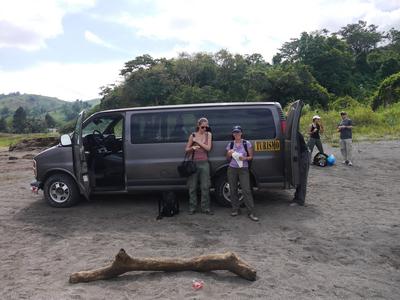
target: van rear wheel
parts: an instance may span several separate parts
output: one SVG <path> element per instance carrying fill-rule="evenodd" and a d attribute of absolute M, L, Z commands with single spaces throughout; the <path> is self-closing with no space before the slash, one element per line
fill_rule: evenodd
<path fill-rule="evenodd" d="M 46 181 L 44 185 L 44 195 L 45 199 L 50 206 L 55 207 L 61 208 L 70 207 L 76 204 L 80 199 L 80 194 L 77 186 L 74 180 L 68 175 L 59 173 L 51 175 Z"/>
<path fill-rule="evenodd" d="M 215 185 L 216 199 L 218 204 L 225 207 L 231 207 L 231 201 L 230 196 L 231 190 L 228 182 L 226 173 L 223 173 L 225 174 L 219 176 L 216 181 Z M 239 203 L 242 204 L 243 202 L 243 195 L 240 186 L 240 184 L 238 184 L 238 191 Z"/>

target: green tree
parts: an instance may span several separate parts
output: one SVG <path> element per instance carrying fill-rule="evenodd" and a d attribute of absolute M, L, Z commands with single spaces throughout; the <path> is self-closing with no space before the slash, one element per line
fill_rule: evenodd
<path fill-rule="evenodd" d="M 56 125 L 56 123 L 53 117 L 48 113 L 46 113 L 45 118 L 45 123 L 48 129 L 49 128 L 54 128 Z"/>
<path fill-rule="evenodd" d="M 301 65 L 283 65 L 269 70 L 267 73 L 271 88 L 267 93 L 269 93 L 267 100 L 281 102 L 282 106 L 286 106 L 286 104 L 298 99 L 302 99 L 307 104 L 314 106 L 318 106 L 323 108 L 327 108 L 330 96 L 326 89 L 318 83 L 309 71 L 307 66 Z"/>
<path fill-rule="evenodd" d="M 386 106 L 400 101 L 400 72 L 390 76 L 381 82 L 377 91 L 373 99 L 372 107 L 375 111 L 379 106 Z"/>
<path fill-rule="evenodd" d="M 378 44 L 385 38 L 385 33 L 377 31 L 378 26 L 372 24 L 367 26 L 367 22 L 361 20 L 354 24 L 349 24 L 344 27 L 339 31 L 337 33 L 345 40 L 352 50 L 355 56 L 355 62 L 357 67 L 357 71 L 361 73 L 366 73 L 371 71 L 367 62 L 367 56 L 372 50 L 376 48 Z"/>
<path fill-rule="evenodd" d="M 4 117 L 1 117 L 0 120 L 0 132 L 7 132 L 7 123 Z"/>
<path fill-rule="evenodd" d="M 27 119 L 26 113 L 23 107 L 20 106 L 15 112 L 13 116 L 13 120 L 12 125 L 15 133 L 23 133 L 25 129 L 26 125 Z"/>
<path fill-rule="evenodd" d="M 289 42 L 284 43 L 279 53 L 275 56 L 274 61 L 281 63 L 299 63 L 310 66 L 310 71 L 317 81 L 323 86 L 327 88 L 329 92 L 339 95 L 343 95 L 348 93 L 352 90 L 351 83 L 352 69 L 354 65 L 351 53 L 346 43 L 340 40 L 335 36 L 328 36 L 326 29 L 309 34 L 303 31 L 299 39 L 293 39 Z"/>
<path fill-rule="evenodd" d="M 372 24 L 367 26 L 367 22 L 360 20 L 354 24 L 349 24 L 341 28 L 337 33 L 344 38 L 351 48 L 356 55 L 366 54 L 370 52 L 371 50 L 376 48 L 378 43 L 382 41 L 385 36 L 383 32 L 377 32 L 378 26 Z"/>
<path fill-rule="evenodd" d="M 26 133 L 37 133 L 46 131 L 46 125 L 45 121 L 39 118 L 33 117 L 29 117 L 26 121 L 26 126 L 23 132 Z"/>
<path fill-rule="evenodd" d="M 150 55 L 146 54 L 142 55 L 135 58 L 136 59 L 126 62 L 124 68 L 121 70 L 120 75 L 122 75 L 126 77 L 128 77 L 134 72 L 141 70 L 147 69 L 153 66 L 157 63 Z"/>
<path fill-rule="evenodd" d="M 3 107 L 0 111 L 0 116 L 3 117 L 7 117 L 10 113 L 10 112 L 9 108 L 5 106 L 6 107 Z"/>

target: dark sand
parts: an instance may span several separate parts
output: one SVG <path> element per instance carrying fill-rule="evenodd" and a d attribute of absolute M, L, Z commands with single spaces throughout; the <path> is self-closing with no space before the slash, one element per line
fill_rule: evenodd
<path fill-rule="evenodd" d="M 29 184 L 33 179 L 31 159 L 23 158 L 28 152 L 0 151 L 0 299 L 250 299 L 400 299 L 400 141 L 354 144 L 354 167 L 347 167 L 340 163 L 339 149 L 335 148 L 326 151 L 336 155 L 338 162 L 335 166 L 324 168 L 312 166 L 310 171 L 307 207 L 288 207 L 294 191 L 274 190 L 256 193 L 256 207 L 260 222 L 255 224 L 244 215 L 233 218 L 227 208 L 215 207 L 215 216 L 197 214 L 193 216 L 186 215 L 187 202 L 185 194 L 180 195 L 182 214 L 157 221 L 157 194 L 100 197 L 68 209 L 51 208 L 44 202 L 42 191 L 37 196 L 31 193 Z M 160 272 L 131 272 L 111 280 L 77 284 L 68 283 L 69 275 L 74 272 L 101 267 L 109 263 L 121 247 L 133 257 L 186 257 L 232 250 L 257 269 L 258 279 L 252 283 L 225 271 L 207 273 L 187 272 L 168 273 Z M 192 290 L 192 279 L 204 280 L 204 288 L 197 291 Z M 10 160 L 8 156 L 16 156 L 17 160 Z"/>

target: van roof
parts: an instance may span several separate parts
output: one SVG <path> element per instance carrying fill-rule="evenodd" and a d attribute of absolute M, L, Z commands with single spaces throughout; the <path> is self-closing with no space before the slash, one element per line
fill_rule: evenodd
<path fill-rule="evenodd" d="M 211 103 L 191 104 L 169 105 L 152 106 L 138 107 L 121 108 L 117 109 L 104 110 L 96 112 L 97 113 L 113 112 L 117 112 L 137 110 L 149 110 L 168 109 L 172 109 L 197 108 L 212 107 L 235 106 L 252 106 L 267 105 L 278 106 L 281 110 L 281 104 L 278 102 L 225 102 L 221 103 Z"/>

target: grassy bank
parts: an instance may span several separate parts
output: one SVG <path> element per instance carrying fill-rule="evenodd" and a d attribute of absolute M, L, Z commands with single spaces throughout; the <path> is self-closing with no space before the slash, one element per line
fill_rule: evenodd
<path fill-rule="evenodd" d="M 17 143 L 24 139 L 28 139 L 46 137 L 51 137 L 58 136 L 58 134 L 50 133 L 44 133 L 24 134 L 14 134 L 0 133 L 0 147 L 8 147 Z"/>
<path fill-rule="evenodd" d="M 400 102 L 384 109 L 380 109 L 374 112 L 371 108 L 362 106 L 346 109 L 350 119 L 353 121 L 353 138 L 354 142 L 367 140 L 371 141 L 378 140 L 385 140 L 400 139 Z M 300 124 L 302 133 L 306 133 L 308 128 L 312 121 L 312 116 L 318 114 L 321 118 L 325 131 L 322 137 L 324 143 L 328 143 L 334 146 L 337 146 L 339 141 L 339 134 L 336 129 L 338 124 L 341 120 L 339 111 L 333 111 L 313 110 L 306 106 L 303 111 L 303 115 Z"/>

